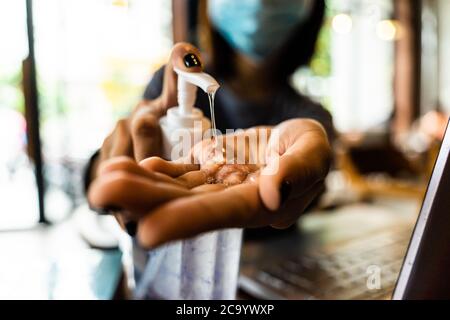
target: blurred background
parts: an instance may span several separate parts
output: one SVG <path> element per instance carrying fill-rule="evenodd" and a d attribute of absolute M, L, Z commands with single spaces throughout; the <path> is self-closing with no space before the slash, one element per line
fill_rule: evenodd
<path fill-rule="evenodd" d="M 18 256 L 18 247 L 28 250 L 33 237 L 24 241 L 14 238 L 18 231 L 36 227 L 40 223 L 55 225 L 65 223 L 85 202 L 82 187 L 82 171 L 89 158 L 98 148 L 117 120 L 126 115 L 142 96 L 143 90 L 155 71 L 166 62 L 173 42 L 188 41 L 198 45 L 197 20 L 199 0 L 43 0 L 35 1 L 1 0 L 0 5 L 0 196 L 2 208 L 0 215 L 0 239 L 5 239 L 0 248 Z M 450 62 L 445 58 L 450 56 L 450 2 L 446 0 L 327 0 L 326 18 L 319 39 L 315 55 L 309 66 L 298 70 L 292 78 L 293 86 L 324 105 L 332 114 L 339 137 L 336 143 L 336 167 L 330 176 L 330 183 L 336 192 L 325 200 L 325 205 L 334 205 L 340 201 L 363 201 L 379 195 L 421 200 L 450 111 Z M 100 274 L 120 280 L 120 268 L 115 265 L 122 258 L 112 250 L 103 255 L 85 259 L 89 266 L 105 268 Z M 112 289 L 101 284 L 94 290 L 87 283 L 87 288 L 80 287 L 75 297 L 112 298 Z M 60 260 L 59 256 L 54 264 L 35 264 L 36 269 L 63 277 L 67 270 L 70 260 Z M 34 293 L 17 291 L 17 296 L 46 297 L 50 280 L 46 278 Z M 23 282 L 36 281 L 25 268 L 19 277 Z M 80 246 L 78 257 L 85 257 L 84 247 Z M 69 245 L 62 242 L 58 244 L 64 252 Z M 11 281 L 0 275 L 0 281 Z M 86 267 L 86 273 L 92 273 L 90 267 Z"/>

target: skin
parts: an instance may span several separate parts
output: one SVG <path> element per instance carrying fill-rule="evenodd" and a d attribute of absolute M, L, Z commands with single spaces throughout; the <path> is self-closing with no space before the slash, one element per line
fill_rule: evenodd
<path fill-rule="evenodd" d="M 233 63 L 235 66 L 236 75 L 229 83 L 230 87 L 239 95 L 253 101 L 262 101 L 274 93 L 271 79 L 266 76 L 268 73 L 261 70 L 261 66 L 250 58 L 242 54 L 236 52 L 233 56 Z"/>
<path fill-rule="evenodd" d="M 260 139 L 260 129 L 268 130 L 270 139 L 265 147 L 263 161 L 254 165 L 247 162 L 256 151 L 255 146 L 249 143 L 244 145 L 245 164 L 233 164 L 218 162 L 211 152 L 213 141 L 207 140 L 193 147 L 190 157 L 182 162 L 169 162 L 157 157 L 160 153 L 161 139 L 158 121 L 168 108 L 176 105 L 176 76 L 172 69 L 173 64 L 186 70 L 181 57 L 192 52 L 200 57 L 198 50 L 189 44 L 181 43 L 174 47 L 170 61 L 165 71 L 164 88 L 162 95 L 157 99 L 140 103 L 129 118 L 120 121 L 104 143 L 92 173 L 95 178 L 89 187 L 88 200 L 93 208 L 115 207 L 117 211 L 115 215 L 121 225 L 131 220 L 138 222 L 137 239 L 144 248 L 153 248 L 169 241 L 189 237 L 211 230 L 234 227 L 260 227 L 269 225 L 275 228 L 285 228 L 293 224 L 312 201 L 324 189 L 323 182 L 328 172 L 331 156 L 331 149 L 324 129 L 318 122 L 306 119 L 292 119 L 272 128 L 259 128 L 224 137 L 222 146 L 234 144 L 239 135 L 255 134 Z M 283 182 L 288 182 L 292 187 L 287 200 L 282 204 L 280 190 Z M 226 160 L 234 159 L 237 154 L 224 154 Z M 279 135 L 270 134 L 276 129 Z M 278 170 L 271 170 L 275 165 Z"/>
<path fill-rule="evenodd" d="M 187 53 L 193 53 L 200 57 L 200 51 L 195 47 L 186 43 L 178 43 L 173 49 L 168 63 L 165 69 L 163 88 L 161 96 L 154 100 L 143 100 L 136 106 L 129 117 L 119 120 L 110 135 L 105 139 L 100 151 L 100 156 L 95 162 L 92 168 L 91 177 L 96 178 L 99 164 L 109 159 L 120 156 L 127 156 L 135 159 L 139 161 L 151 156 L 156 156 L 161 154 L 161 134 L 159 124 L 159 120 L 166 112 L 169 108 L 177 105 L 177 77 L 173 69 L 174 66 L 184 71 L 191 72 L 199 72 L 203 69 L 199 67 L 188 68 L 184 65 L 183 58 Z"/>

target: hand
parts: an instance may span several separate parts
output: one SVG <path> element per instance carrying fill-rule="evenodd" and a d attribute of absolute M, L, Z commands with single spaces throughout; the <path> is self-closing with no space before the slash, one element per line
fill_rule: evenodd
<path fill-rule="evenodd" d="M 134 218 L 139 221 L 138 238 L 143 247 L 153 247 L 172 240 L 185 238 L 214 229 L 238 227 L 258 227 L 270 225 L 276 228 L 285 228 L 294 223 L 310 203 L 323 189 L 323 182 L 329 168 L 331 152 L 325 132 L 319 123 L 311 120 L 295 119 L 283 123 L 276 127 L 278 135 L 271 133 L 269 141 L 264 151 L 264 163 L 235 165 L 211 163 L 210 155 L 204 156 L 206 148 L 194 148 L 193 157 L 200 159 L 201 168 L 190 165 L 168 162 L 155 158 L 142 161 L 139 169 L 129 167 L 125 170 L 109 167 L 109 174 L 105 174 L 103 181 L 96 182 L 89 196 L 92 203 L 103 207 L 112 203 L 134 213 Z M 246 162 L 255 152 L 255 148 L 249 148 L 245 153 Z M 111 192 L 111 185 L 115 186 L 115 192 Z"/>
<path fill-rule="evenodd" d="M 201 64 L 187 67 L 184 60 L 188 54 L 195 54 L 200 60 L 201 58 L 199 50 L 193 46 L 187 43 L 178 43 L 173 47 L 169 61 L 165 68 L 163 88 L 161 96 L 154 100 L 148 101 L 142 101 L 138 104 L 129 117 L 118 121 L 112 133 L 105 139 L 100 151 L 100 155 L 93 165 L 91 176 L 93 180 L 98 174 L 98 168 L 100 164 L 111 158 L 122 156 L 126 156 L 133 158 L 137 161 L 153 156 L 157 156 L 161 154 L 161 134 L 159 124 L 159 118 L 166 114 L 167 109 L 177 104 L 177 78 L 176 73 L 172 70 L 174 66 L 182 70 L 189 72 L 198 72 L 202 69 Z"/>
<path fill-rule="evenodd" d="M 164 70 L 164 76 L 163 89 L 161 95 L 157 99 L 149 101 L 141 101 L 132 112 L 129 117 L 118 121 L 113 131 L 105 140 L 100 150 L 100 154 L 93 162 L 89 176 L 92 181 L 100 175 L 99 168 L 110 160 L 122 156 L 126 156 L 139 161 L 148 157 L 160 155 L 162 146 L 161 135 L 159 124 L 159 118 L 166 114 L 167 109 L 177 104 L 177 78 L 176 73 L 172 70 L 174 66 L 182 70 L 189 72 L 199 72 L 202 68 L 201 63 L 196 65 L 192 64 L 187 68 L 184 58 L 190 54 L 194 54 L 198 57 L 200 62 L 201 57 L 198 49 L 191 45 L 186 43 L 178 43 L 173 47 L 169 61 Z M 115 216 L 123 228 L 129 221 L 117 212 Z"/>
<path fill-rule="evenodd" d="M 272 130 L 269 141 L 264 151 L 266 163 L 262 163 L 260 169 L 249 172 L 250 176 L 242 176 L 243 184 L 234 184 L 228 188 L 217 191 L 207 192 L 171 201 L 151 211 L 139 221 L 138 239 L 143 246 L 151 247 L 175 239 L 185 238 L 204 232 L 215 229 L 239 227 L 260 227 L 269 225 L 275 228 L 286 228 L 293 224 L 309 205 L 324 189 L 324 180 L 328 172 L 331 160 L 331 149 L 325 131 L 321 125 L 315 121 L 302 119 L 294 119 L 283 123 L 275 127 L 277 134 Z M 254 147 L 246 151 L 245 159 L 249 158 L 255 151 Z M 203 171 L 208 164 L 208 157 L 203 157 L 202 166 Z M 203 153 L 194 151 L 194 155 Z M 179 223 L 187 219 L 188 223 Z"/>

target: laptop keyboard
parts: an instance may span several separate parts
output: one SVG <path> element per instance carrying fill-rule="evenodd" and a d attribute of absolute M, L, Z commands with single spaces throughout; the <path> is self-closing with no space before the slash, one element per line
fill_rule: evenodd
<path fill-rule="evenodd" d="M 378 299 L 389 298 L 395 285 L 401 266 L 411 232 L 388 232 L 358 240 L 349 241 L 348 245 L 337 246 L 325 252 L 298 256 L 288 256 L 278 262 L 267 263 L 252 271 L 250 276 L 244 274 L 241 280 L 241 286 L 244 291 L 250 282 L 253 287 L 265 287 L 261 292 L 271 292 L 270 298 L 291 299 Z M 379 287 L 375 288 L 368 287 L 368 280 L 374 270 L 379 276 Z"/>

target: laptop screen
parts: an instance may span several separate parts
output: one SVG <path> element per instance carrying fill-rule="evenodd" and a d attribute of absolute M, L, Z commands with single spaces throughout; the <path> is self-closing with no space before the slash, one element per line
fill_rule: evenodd
<path fill-rule="evenodd" d="M 450 147 L 450 131 L 448 127 L 445 135 L 419 215 L 393 296 L 393 300 L 408 299 L 450 299 L 450 163 L 449 159 Z"/>

